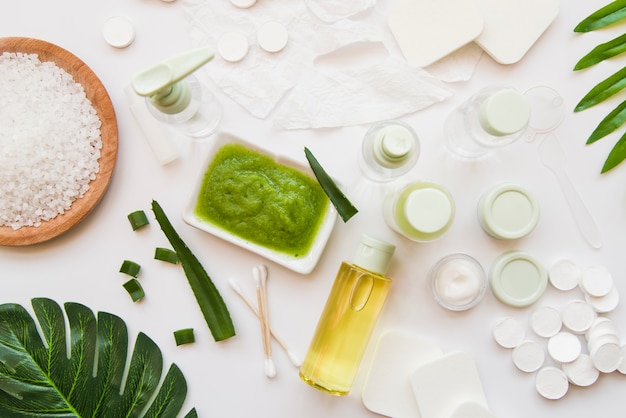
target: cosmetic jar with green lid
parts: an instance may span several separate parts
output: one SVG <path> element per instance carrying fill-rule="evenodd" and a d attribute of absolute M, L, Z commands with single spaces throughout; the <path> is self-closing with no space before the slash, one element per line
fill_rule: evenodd
<path fill-rule="evenodd" d="M 424 242 L 431 241 L 440 237 L 448 230 L 453 221 L 455 213 L 455 206 L 453 198 L 447 190 L 435 183 L 424 181 L 419 181 L 407 185 L 386 197 L 383 206 L 384 219 L 390 228 L 409 239 L 418 242 Z"/>
<path fill-rule="evenodd" d="M 492 265 L 490 270 L 489 279 L 490 287 L 494 296 L 504 304 L 514 307 L 525 307 L 533 304 L 543 295 L 546 289 L 548 281 L 548 274 L 546 269 L 532 256 L 520 250 L 513 250 L 504 253 L 497 258 Z"/>
<path fill-rule="evenodd" d="M 516 184 L 504 183 L 491 188 L 481 198 L 478 205 L 478 215 L 481 226 L 488 234 L 496 238 L 506 240 L 519 239 L 529 234 L 537 225 L 539 218 L 539 205 L 537 199 L 526 189 Z"/>

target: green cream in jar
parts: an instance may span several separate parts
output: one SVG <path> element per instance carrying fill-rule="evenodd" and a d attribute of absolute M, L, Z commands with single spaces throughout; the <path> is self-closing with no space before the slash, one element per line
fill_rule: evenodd
<path fill-rule="evenodd" d="M 278 163 L 269 157 L 240 144 L 233 143 L 223 145 L 217 152 L 204 175 L 194 211 L 198 217 L 247 241 L 295 257 L 305 256 L 309 251 L 329 206 L 328 198 L 316 180 L 293 168 Z"/>

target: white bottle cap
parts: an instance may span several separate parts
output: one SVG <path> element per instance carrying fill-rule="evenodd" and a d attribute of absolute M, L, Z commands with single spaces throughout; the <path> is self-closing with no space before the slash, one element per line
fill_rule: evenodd
<path fill-rule="evenodd" d="M 543 294 L 547 286 L 547 272 L 539 262 L 533 257 L 519 250 L 515 250 L 504 253 L 495 260 L 490 271 L 490 286 L 493 293 L 500 301 L 510 306 L 519 307 L 529 306 L 538 300 Z"/>
<path fill-rule="evenodd" d="M 412 191 L 406 200 L 404 211 L 406 218 L 410 225 L 418 231 L 427 234 L 432 234 L 440 231 L 448 225 L 453 215 L 454 209 L 452 202 L 446 193 L 436 188 L 421 188 Z"/>
<path fill-rule="evenodd" d="M 530 118 L 530 106 L 527 99 L 520 93 L 512 89 L 504 89 L 495 93 L 486 100 L 482 105 L 480 111 L 480 123 L 483 129 L 493 136 L 506 136 L 520 131 L 526 127 Z"/>
<path fill-rule="evenodd" d="M 353 263 L 362 268 L 382 275 L 386 274 L 392 257 L 395 250 L 395 245 L 376 239 L 368 235 L 364 234 L 361 237 L 355 256 L 353 258 Z"/>
<path fill-rule="evenodd" d="M 517 239 L 525 236 L 531 232 L 537 224 L 539 219 L 539 206 L 537 201 L 532 194 L 522 187 L 509 183 L 496 186 L 487 192 L 481 199 L 479 206 L 479 218 L 481 225 L 486 232 L 495 238 L 504 239 Z"/>

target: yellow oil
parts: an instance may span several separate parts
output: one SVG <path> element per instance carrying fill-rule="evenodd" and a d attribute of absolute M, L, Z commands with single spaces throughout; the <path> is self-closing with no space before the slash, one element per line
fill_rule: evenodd
<path fill-rule="evenodd" d="M 319 321 L 307 354 L 300 369 L 300 377 L 311 386 L 334 395 L 347 395 L 350 390 L 364 353 L 388 292 L 391 280 L 385 276 L 370 272 L 355 265 L 344 262 L 342 263 Z"/>

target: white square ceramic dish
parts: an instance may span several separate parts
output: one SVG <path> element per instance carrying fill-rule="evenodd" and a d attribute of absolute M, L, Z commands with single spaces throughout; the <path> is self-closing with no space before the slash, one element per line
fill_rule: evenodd
<path fill-rule="evenodd" d="M 280 265 L 302 274 L 309 274 L 318 262 L 335 225 L 337 213 L 333 206 L 329 203 L 310 249 L 306 254 L 297 257 L 262 246 L 242 238 L 198 216 L 195 212 L 198 196 L 206 171 L 217 153 L 224 145 L 231 143 L 240 144 L 252 150 L 269 157 L 277 163 L 287 167 L 293 168 L 315 179 L 313 172 L 308 165 L 304 165 L 292 159 L 265 150 L 243 139 L 228 133 L 221 132 L 217 134 L 209 149 L 206 161 L 195 182 L 194 187 L 182 216 L 184 221 L 190 225 L 262 256 Z"/>

